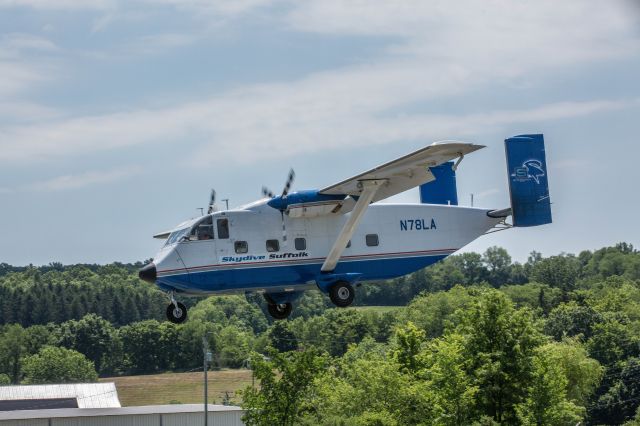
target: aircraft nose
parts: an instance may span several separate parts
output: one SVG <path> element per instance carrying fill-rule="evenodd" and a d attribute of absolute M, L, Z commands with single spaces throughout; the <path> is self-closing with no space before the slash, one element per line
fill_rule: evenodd
<path fill-rule="evenodd" d="M 149 263 L 139 270 L 139 277 L 140 279 L 154 284 L 157 278 L 157 272 L 156 267 L 154 263 Z"/>

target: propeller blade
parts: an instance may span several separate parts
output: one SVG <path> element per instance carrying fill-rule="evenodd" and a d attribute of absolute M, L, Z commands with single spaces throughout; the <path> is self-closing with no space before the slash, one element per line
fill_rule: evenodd
<path fill-rule="evenodd" d="M 286 197 L 290 190 L 292 185 L 295 178 L 295 173 L 293 169 L 290 169 L 287 180 L 285 184 L 284 189 L 282 195 L 282 197 Z"/>
<path fill-rule="evenodd" d="M 270 198 L 276 197 L 275 196 L 275 194 L 270 190 L 266 187 L 264 185 L 262 188 L 262 192 L 263 196 Z"/>
<path fill-rule="evenodd" d="M 214 189 L 212 189 L 210 195 L 210 199 L 209 203 L 208 214 L 210 214 L 214 212 L 215 210 L 215 205 L 216 193 Z"/>
<path fill-rule="evenodd" d="M 284 212 L 285 211 L 281 211 L 282 224 L 283 238 L 283 244 L 286 245 L 287 243 L 287 236 L 285 223 Z"/>

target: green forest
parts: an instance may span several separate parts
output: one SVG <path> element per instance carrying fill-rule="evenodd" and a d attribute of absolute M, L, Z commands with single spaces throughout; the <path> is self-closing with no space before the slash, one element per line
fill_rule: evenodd
<path fill-rule="evenodd" d="M 190 307 L 188 321 L 178 326 L 163 320 L 168 297 L 162 291 L 136 278 L 140 264 L 15 266 L 0 263 L 0 383 L 44 383 L 95 380 L 100 376 L 176 371 L 194 371 L 202 368 L 202 337 L 207 335 L 216 368 L 252 368 L 260 386 L 243 390 L 240 402 L 247 410 L 247 425 L 295 424 L 358 425 L 500 425 L 640 424 L 637 413 L 640 402 L 640 252 L 624 242 L 599 250 L 545 257 L 533 251 L 525 263 L 513 262 L 506 250 L 495 246 L 482 253 L 457 254 L 431 267 L 397 280 L 364 283 L 356 289 L 356 306 L 338 310 L 319 291 L 308 291 L 299 299 L 289 321 L 273 321 L 266 312 L 266 305 L 259 294 L 180 299 Z"/>

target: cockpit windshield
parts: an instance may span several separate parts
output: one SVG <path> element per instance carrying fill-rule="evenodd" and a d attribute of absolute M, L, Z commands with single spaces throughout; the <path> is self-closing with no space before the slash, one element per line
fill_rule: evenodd
<path fill-rule="evenodd" d="M 182 228 L 171 233 L 168 238 L 166 243 L 165 246 L 171 245 L 182 240 L 183 238 L 189 234 L 190 228 Z"/>

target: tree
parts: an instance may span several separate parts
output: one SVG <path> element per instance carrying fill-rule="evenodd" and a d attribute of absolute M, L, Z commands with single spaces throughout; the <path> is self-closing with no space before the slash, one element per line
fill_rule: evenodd
<path fill-rule="evenodd" d="M 604 373 L 604 369 L 597 360 L 588 357 L 586 349 L 581 345 L 577 339 L 566 339 L 562 342 L 558 343 L 556 342 L 548 343 L 539 349 L 539 353 L 552 364 L 560 369 L 563 375 L 567 379 L 566 388 L 566 397 L 577 405 L 586 406 L 589 400 L 598 386 Z"/>
<path fill-rule="evenodd" d="M 571 291 L 575 288 L 576 282 L 579 276 L 579 261 L 572 255 L 553 256 L 537 261 L 533 267 L 531 277 L 534 281 L 546 284 L 552 287 L 559 288 L 565 293 Z"/>
<path fill-rule="evenodd" d="M 98 377 L 92 362 L 83 355 L 76 351 L 57 347 L 48 346 L 42 348 L 37 354 L 29 356 L 24 359 L 24 364 L 23 369 L 25 377 L 25 383 L 31 384 L 46 383 L 68 383 L 91 382 L 97 381 Z"/>
<path fill-rule="evenodd" d="M 437 413 L 438 424 L 447 425 L 463 425 L 470 424 L 475 412 L 476 397 L 479 387 L 473 384 L 473 377 L 467 372 L 470 360 L 465 352 L 465 337 L 455 333 L 451 333 L 442 338 L 432 340 L 425 351 L 421 355 L 425 368 L 418 373 L 421 378 L 426 381 L 426 386 L 433 395 L 433 400 Z"/>
<path fill-rule="evenodd" d="M 550 357 L 546 351 L 538 351 L 533 359 L 533 368 L 531 380 L 527 389 L 528 393 L 524 402 L 516 405 L 517 418 L 525 425 L 575 425 L 583 418 L 584 408 L 576 406 L 573 402 L 566 400 L 567 380 L 560 366 Z"/>
<path fill-rule="evenodd" d="M 489 415 L 498 422 L 515 422 L 516 418 L 515 405 L 523 401 L 526 395 L 526 390 L 533 373 L 532 359 L 536 349 L 544 340 L 538 325 L 533 319 L 531 311 L 527 309 L 516 309 L 511 301 L 499 291 L 491 290 L 484 293 L 465 309 L 458 311 L 458 324 L 454 331 L 464 337 L 466 357 L 470 359 L 469 371 L 474 377 L 474 383 L 478 386 L 477 403 L 481 413 Z"/>
<path fill-rule="evenodd" d="M 276 349 L 280 352 L 284 352 L 294 350 L 298 347 L 296 336 L 291 329 L 288 321 L 275 321 L 267 333 L 272 347 Z"/>
<path fill-rule="evenodd" d="M 218 362 L 221 367 L 239 368 L 250 357 L 250 344 L 253 336 L 250 331 L 246 331 L 235 325 L 230 325 L 220 330 L 216 337 Z"/>
<path fill-rule="evenodd" d="M 162 362 L 161 358 L 164 356 L 161 349 L 162 345 L 161 340 L 162 334 L 159 322 L 155 320 L 148 320 L 130 324 L 119 329 L 118 334 L 125 349 L 124 356 L 124 364 L 125 368 L 134 373 L 148 373 L 158 371 Z"/>
<path fill-rule="evenodd" d="M 488 276 L 488 270 L 483 262 L 482 257 L 479 253 L 469 252 L 449 257 L 452 264 L 456 265 L 463 274 L 465 284 L 476 284 L 487 280 Z"/>
<path fill-rule="evenodd" d="M 305 416 L 306 424 L 341 424 L 384 425 L 433 424 L 437 416 L 437 408 L 431 390 L 422 382 L 416 380 L 414 376 L 399 371 L 401 366 L 371 339 L 367 338 L 357 345 L 351 345 L 343 358 L 337 361 L 335 366 L 329 368 L 316 379 L 315 385 L 307 392 L 310 396 L 304 404 L 308 409 Z"/>
<path fill-rule="evenodd" d="M 112 373 L 115 368 L 121 352 L 121 343 L 113 326 L 107 321 L 95 314 L 88 314 L 78 321 L 72 320 L 66 322 L 60 325 L 59 332 L 59 343 L 66 348 L 73 349 L 83 354 L 89 359 L 93 361 L 98 371 L 103 373 L 103 371 Z"/>
<path fill-rule="evenodd" d="M 300 352 L 292 351 L 284 353 L 270 352 L 271 359 L 264 359 L 261 355 L 253 354 L 251 363 L 255 376 L 260 382 L 260 388 L 247 387 L 242 393 L 242 407 L 246 410 L 243 420 L 248 426 L 261 425 L 267 426 L 276 425 L 288 426 L 296 424 L 303 413 L 305 407 L 301 403 L 307 392 L 326 364 L 326 359 L 314 350 L 308 350 Z"/>
<path fill-rule="evenodd" d="M 638 371 L 640 371 L 640 359 L 634 357 L 626 360 L 612 371 L 608 371 L 603 381 L 603 392 L 596 401 L 590 408 L 590 418 L 594 424 L 619 424 L 632 418 L 638 409 L 638 403 L 640 399 L 640 382 L 638 379 Z"/>
<path fill-rule="evenodd" d="M 420 328 L 425 331 L 427 337 L 431 338 L 441 336 L 445 330 L 445 325 L 451 318 L 456 310 L 464 307 L 472 302 L 474 292 L 477 293 L 474 289 L 468 289 L 461 286 L 457 286 L 446 292 L 440 292 L 421 295 L 414 298 L 404 311 L 399 316 L 398 322 L 405 322 L 410 321 Z"/>
<path fill-rule="evenodd" d="M 587 305 L 580 305 L 574 301 L 559 305 L 551 311 L 545 322 L 545 332 L 557 340 L 561 340 L 565 337 L 581 336 L 585 338 L 590 338 L 593 332 L 593 328 L 603 320 L 602 315 Z"/>
<path fill-rule="evenodd" d="M 8 374 L 0 373 L 0 386 L 9 385 L 11 384 L 11 378 L 7 375 Z"/>
<path fill-rule="evenodd" d="M 511 258 L 507 251 L 503 248 L 495 246 L 493 247 L 489 247 L 484 253 L 482 258 L 488 270 L 488 275 L 487 279 L 490 284 L 496 287 L 506 284 L 510 274 Z"/>
<path fill-rule="evenodd" d="M 408 322 L 404 327 L 399 327 L 396 331 L 396 348 L 394 352 L 394 357 L 403 371 L 411 373 L 417 373 L 419 366 L 418 355 L 425 340 L 425 332 L 422 330 L 417 328 L 412 322 Z"/>
<path fill-rule="evenodd" d="M 25 332 L 21 325 L 17 324 L 13 324 L 6 327 L 3 334 L 0 337 L 0 371 L 10 376 L 12 383 L 17 384 L 19 383 L 22 364 L 21 360 L 25 352 L 25 342 L 24 338 Z"/>

